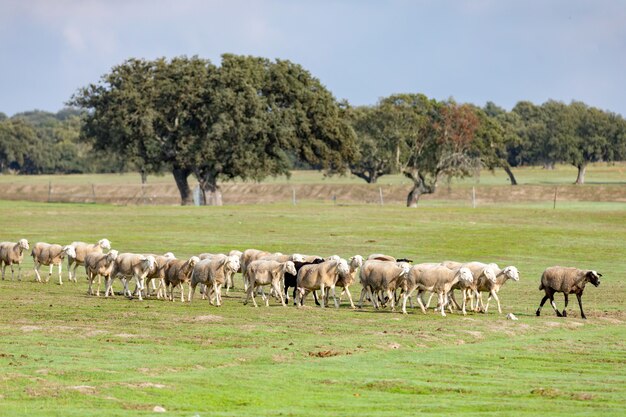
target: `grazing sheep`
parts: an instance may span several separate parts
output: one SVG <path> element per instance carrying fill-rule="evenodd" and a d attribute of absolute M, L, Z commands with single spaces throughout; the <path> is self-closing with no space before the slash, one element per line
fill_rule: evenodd
<path fill-rule="evenodd" d="M 221 306 L 221 288 L 228 279 L 228 276 L 233 274 L 240 268 L 240 262 L 238 256 L 217 256 L 200 261 L 194 266 L 191 279 L 191 290 L 189 294 L 189 301 L 192 301 L 196 286 L 199 284 L 203 284 L 207 286 L 208 297 L 211 304 L 214 304 L 212 296 L 215 295 L 215 306 Z"/>
<path fill-rule="evenodd" d="M 14 270 L 13 265 L 18 264 L 18 280 L 21 281 L 21 263 L 23 259 L 24 251 L 29 249 L 29 245 L 27 239 L 20 239 L 17 243 L 13 242 L 0 242 L 0 265 L 2 265 L 2 280 L 4 280 L 6 266 L 11 266 L 11 281 L 14 277 Z"/>
<path fill-rule="evenodd" d="M 187 260 L 171 259 L 167 261 L 164 273 L 164 281 L 165 288 L 171 285 L 170 294 L 169 299 L 174 302 L 173 292 L 175 287 L 180 285 L 181 295 L 181 302 L 184 302 L 184 289 L 183 284 L 189 282 L 194 266 L 200 261 L 199 257 L 193 256 Z M 188 292 L 190 294 L 190 287 Z"/>
<path fill-rule="evenodd" d="M 543 272 L 539 289 L 545 291 L 545 295 L 541 301 L 540 305 L 535 314 L 539 317 L 542 307 L 548 298 L 554 310 L 559 317 L 567 317 L 566 309 L 568 304 L 568 294 L 576 294 L 580 309 L 582 319 L 586 319 L 582 305 L 582 296 L 586 283 L 589 282 L 595 286 L 599 286 L 601 274 L 593 270 L 583 270 L 571 267 L 565 267 L 556 266 L 548 268 Z M 561 291 L 564 295 L 565 305 L 562 313 L 558 310 L 554 301 L 554 294 Z"/>
<path fill-rule="evenodd" d="M 340 274 L 348 274 L 350 270 L 349 266 L 344 259 L 339 261 L 335 260 L 328 261 L 318 264 L 305 265 L 299 271 L 297 275 L 297 282 L 298 298 L 297 303 L 299 307 L 303 304 L 304 299 L 309 292 L 315 290 L 320 290 L 321 307 L 325 308 L 325 292 L 328 287 L 331 290 L 336 308 L 340 308 L 335 293 L 335 286 Z"/>
<path fill-rule="evenodd" d="M 305 257 L 305 259 L 311 259 L 311 261 L 299 262 L 293 262 L 295 267 L 296 273 L 294 274 L 287 272 L 284 275 L 284 290 L 285 298 L 287 303 L 289 302 L 289 298 L 288 293 L 289 288 L 293 287 L 293 293 L 294 305 L 296 305 L 297 278 L 297 273 L 303 266 L 308 265 L 319 264 L 325 261 L 320 257 Z"/>
<path fill-rule="evenodd" d="M 280 288 L 280 284 L 284 279 L 285 274 L 288 273 L 293 275 L 297 274 L 294 262 L 288 260 L 284 262 L 280 262 L 272 260 L 258 260 L 250 263 L 244 274 L 244 279 L 248 284 L 247 296 L 244 302 L 244 306 L 251 297 L 255 307 L 258 307 L 255 298 L 255 293 L 258 287 L 266 285 L 271 285 L 276 295 L 280 298 L 281 305 L 285 307 L 285 302 Z M 263 295 L 267 307 L 269 305 L 269 299 Z"/>
<path fill-rule="evenodd" d="M 364 298 L 367 294 L 377 310 L 378 308 L 377 295 L 379 291 L 388 299 L 391 300 L 392 311 L 395 311 L 395 299 L 394 294 L 399 282 L 406 276 L 409 271 L 410 267 L 407 263 L 398 263 L 386 260 L 371 259 L 364 262 L 360 269 L 360 281 L 363 287 L 360 298 L 359 304 L 359 308 L 362 308 Z"/>
<path fill-rule="evenodd" d="M 107 287 L 105 291 L 105 297 L 113 295 L 112 282 L 119 275 L 124 285 L 124 296 L 133 297 L 128 288 L 128 279 L 135 278 L 137 288 L 137 292 L 139 300 L 143 300 L 142 295 L 144 288 L 144 281 L 149 272 L 155 267 L 156 259 L 151 255 L 145 256 L 140 254 L 126 253 L 120 253 L 115 260 L 107 283 Z"/>
<path fill-rule="evenodd" d="M 50 244 L 43 242 L 37 242 L 34 246 L 31 252 L 33 259 L 37 282 L 42 282 L 39 271 L 40 265 L 50 266 L 49 273 L 45 281 L 47 283 L 51 277 L 54 265 L 58 265 L 59 285 L 63 285 L 62 278 L 62 262 L 66 255 L 75 257 L 76 255 L 73 247 L 69 245 L 63 246 L 56 244 Z"/>
<path fill-rule="evenodd" d="M 478 298 L 478 302 L 485 313 L 488 312 L 489 303 L 492 297 L 496 300 L 499 313 L 502 314 L 502 313 L 498 292 L 508 279 L 512 279 L 514 281 L 519 281 L 519 272 L 515 266 L 508 266 L 501 270 L 497 265 L 492 263 L 487 265 L 492 269 L 495 274 L 495 281 L 485 275 L 479 276 L 477 284 Z M 489 296 L 486 305 L 483 306 L 481 292 L 488 292 Z"/>
<path fill-rule="evenodd" d="M 106 250 L 111 250 L 110 240 L 106 239 L 101 239 L 95 244 L 90 244 L 83 242 L 73 242 L 70 244 L 74 249 L 76 256 L 68 256 L 68 280 L 71 281 L 77 282 L 76 277 L 76 268 L 80 265 L 84 265 L 84 259 L 87 253 L 94 252 L 102 253 Z"/>
<path fill-rule="evenodd" d="M 84 264 L 89 283 L 88 294 L 93 295 L 92 286 L 96 276 L 98 277 L 98 285 L 96 295 L 100 297 L 100 291 L 101 277 L 105 277 L 105 283 L 108 282 L 114 263 L 118 255 L 118 251 L 114 250 L 110 250 L 107 254 L 96 252 L 92 252 L 87 254 L 84 259 Z"/>
<path fill-rule="evenodd" d="M 418 294 L 417 298 L 423 313 L 427 313 L 421 299 L 421 292 L 428 291 L 438 294 L 439 303 L 439 308 L 442 316 L 446 316 L 445 312 L 445 308 L 448 302 L 447 294 L 459 280 L 472 281 L 473 277 L 472 273 L 468 268 L 462 267 L 455 271 L 448 268 L 442 265 L 435 266 L 418 264 L 412 267 L 406 277 L 402 282 L 404 290 L 402 312 L 406 314 L 406 301 L 417 288 Z"/>

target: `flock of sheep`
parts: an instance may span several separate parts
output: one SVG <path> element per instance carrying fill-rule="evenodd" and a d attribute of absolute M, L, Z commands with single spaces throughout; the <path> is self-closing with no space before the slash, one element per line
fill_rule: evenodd
<path fill-rule="evenodd" d="M 123 253 L 111 249 L 110 240 L 102 239 L 96 243 L 74 242 L 66 246 L 37 242 L 31 250 L 37 282 L 43 282 L 39 270 L 42 265 L 51 268 L 44 282 L 49 282 L 54 266 L 58 266 L 59 284 L 62 284 L 62 262 L 66 256 L 68 260 L 68 280 L 76 282 L 76 267 L 84 265 L 89 284 L 88 293 L 94 295 L 93 287 L 97 278 L 96 295 L 100 295 L 101 277 L 105 280 L 105 297 L 113 295 L 112 282 L 118 277 L 123 283 L 123 294 L 129 297 L 136 295 L 140 300 L 151 295 L 150 284 L 157 298 L 167 298 L 174 301 L 174 290 L 179 286 L 181 303 L 185 301 L 184 283 L 188 286 L 187 301 L 191 302 L 197 286 L 201 286 L 202 298 L 217 306 L 222 304 L 222 286 L 228 290 L 233 287 L 233 276 L 238 272 L 242 273 L 246 295 L 244 305 L 251 300 L 256 308 L 256 296 L 260 294 L 267 307 L 269 300 L 262 287 L 271 286 L 269 296 L 273 296 L 284 306 L 289 300 L 289 289 L 293 288 L 294 304 L 302 306 L 307 295 L 313 291 L 316 302 L 324 308 L 331 294 L 337 309 L 343 293 L 347 295 L 351 307 L 355 308 L 349 287 L 358 280 L 362 287 L 359 303 L 359 309 L 367 299 L 377 308 L 389 304 L 394 312 L 398 302 L 402 302 L 402 312 L 406 314 L 407 301 L 412 305 L 412 295 L 416 293 L 417 303 L 425 314 L 431 299 L 424 305 L 421 294 L 428 292 L 439 297 L 436 309 L 445 317 L 445 310 L 459 309 L 465 315 L 468 301 L 472 310 L 487 312 L 491 298 L 497 300 L 498 312 L 502 313 L 498 293 L 507 280 L 519 281 L 519 274 L 516 267 L 508 266 L 502 269 L 493 263 L 487 264 L 476 262 L 463 263 L 451 261 L 411 265 L 411 260 L 399 259 L 383 254 L 372 254 L 365 260 L 358 254 L 347 260 L 335 255 L 326 258 L 298 254 L 286 255 L 251 249 L 242 252 L 234 250 L 227 254 L 204 253 L 186 260 L 178 259 L 170 252 L 163 255 Z M 537 317 L 548 298 L 558 316 L 566 316 L 568 294 L 576 294 L 582 318 L 586 318 L 582 306 L 581 298 L 586 282 L 598 287 L 600 274 L 595 271 L 555 266 L 543 271 L 540 288 L 545 294 L 536 313 Z M 13 265 L 18 265 L 18 280 L 21 280 L 21 264 L 25 252 L 31 248 L 25 238 L 16 242 L 0 242 L 0 263 L 4 280 L 6 267 L 11 266 L 11 279 L 15 278 Z M 556 292 L 564 292 L 565 306 L 561 314 L 553 299 Z M 461 305 L 455 300 L 454 292 L 457 288 L 461 293 Z M 137 284 L 132 293 L 127 284 L 134 279 Z M 482 299 L 482 292 L 490 293 L 486 303 Z M 343 290 L 338 299 L 335 292 L 337 286 Z"/>

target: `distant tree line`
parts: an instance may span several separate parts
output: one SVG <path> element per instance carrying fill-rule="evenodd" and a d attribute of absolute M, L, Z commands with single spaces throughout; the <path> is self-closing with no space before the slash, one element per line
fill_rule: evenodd
<path fill-rule="evenodd" d="M 38 111 L 21 113 L 9 118 L 0 112 L 0 171 L 30 174 L 139 171 L 145 181 L 148 174 L 172 172 L 180 192 L 182 204 L 191 204 L 192 194 L 187 181 L 191 175 L 199 181 L 203 204 L 221 204 L 220 182 L 237 178 L 259 181 L 268 176 L 287 175 L 293 167 L 319 169 L 331 174 L 350 172 L 370 183 L 376 183 L 381 176 L 399 173 L 411 180 L 413 186 L 407 198 L 407 206 L 416 207 L 421 195 L 434 192 L 442 180 L 474 175 L 481 169 L 505 169 L 512 185 L 518 184 L 511 167 L 536 164 L 551 170 L 555 163 L 569 163 L 579 168 L 576 183 L 583 184 L 588 163 L 599 161 L 609 162 L 626 159 L 626 121 L 620 115 L 588 106 L 581 102 L 564 103 L 551 100 L 539 106 L 522 100 L 510 112 L 490 102 L 481 108 L 474 105 L 457 103 L 452 99 L 440 101 L 418 94 L 398 94 L 383 98 L 375 105 L 354 107 L 345 102 L 338 102 L 326 88 L 304 68 L 288 61 L 225 54 L 219 66 L 198 57 L 148 60 L 130 59 L 115 67 L 97 83 L 79 89 L 69 102 L 70 107 L 55 114 Z"/>

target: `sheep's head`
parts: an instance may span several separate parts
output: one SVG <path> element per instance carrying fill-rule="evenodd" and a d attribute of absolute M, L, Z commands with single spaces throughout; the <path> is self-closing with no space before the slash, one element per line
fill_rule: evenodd
<path fill-rule="evenodd" d="M 508 266 L 502 271 L 504 275 L 510 279 L 512 279 L 515 281 L 519 281 L 519 273 L 516 267 L 514 266 Z"/>
<path fill-rule="evenodd" d="M 304 262 L 305 260 L 304 256 L 300 254 L 295 253 L 291 255 L 291 259 L 290 260 L 294 262 Z"/>
<path fill-rule="evenodd" d="M 287 261 L 285 265 L 285 272 L 295 276 L 297 273 L 294 263 L 291 261 Z"/>
<path fill-rule="evenodd" d="M 101 239 L 98 243 L 99 246 L 104 249 L 109 250 L 111 249 L 111 245 L 109 240 L 105 238 L 103 239 Z"/>
<path fill-rule="evenodd" d="M 110 250 L 107 255 L 107 256 L 110 261 L 114 261 L 117 259 L 118 255 L 118 251 L 116 250 Z"/>
<path fill-rule="evenodd" d="M 351 270 L 355 270 L 363 265 L 363 257 L 360 255 L 356 255 L 350 258 L 350 260 L 349 265 L 350 263 Z"/>
<path fill-rule="evenodd" d="M 26 250 L 30 249 L 29 248 L 29 244 L 27 240 L 23 238 L 18 241 L 18 246 L 23 249 Z"/>
<path fill-rule="evenodd" d="M 243 252 L 242 252 L 238 250 L 231 250 L 228 255 L 231 256 L 231 255 L 239 257 L 241 259 L 242 255 L 243 257 Z"/>
<path fill-rule="evenodd" d="M 493 264 L 489 264 L 483 271 L 483 275 L 490 281 L 494 283 L 496 283 L 497 277 L 497 275 L 494 270 L 492 266 L 491 265 Z"/>
<path fill-rule="evenodd" d="M 171 252 L 167 252 L 163 254 L 163 257 L 168 258 L 175 258 L 175 255 Z"/>
<path fill-rule="evenodd" d="M 147 269 L 151 270 L 158 266 L 158 265 L 154 256 L 150 255 L 149 255 L 144 258 L 145 264 L 147 267 Z"/>
<path fill-rule="evenodd" d="M 603 275 L 593 270 L 591 270 L 586 273 L 587 280 L 591 283 L 596 287 L 600 285 L 600 281 L 599 278 Z"/>
<path fill-rule="evenodd" d="M 200 263 L 200 258 L 196 256 L 192 256 L 188 261 L 190 267 L 194 267 L 199 261 Z"/>
<path fill-rule="evenodd" d="M 458 270 L 459 280 L 471 283 L 473 282 L 473 275 L 470 269 L 465 267 L 462 267 Z"/>
<path fill-rule="evenodd" d="M 401 262 L 397 264 L 402 268 L 402 273 L 401 271 L 400 277 L 407 277 L 411 269 L 411 265 L 405 262 Z"/>
<path fill-rule="evenodd" d="M 236 272 L 239 270 L 240 266 L 240 262 L 239 257 L 238 257 L 234 255 L 228 255 L 226 259 L 225 265 L 225 269 L 228 268 L 232 272 Z"/>
<path fill-rule="evenodd" d="M 71 258 L 76 258 L 76 254 L 75 249 L 74 247 L 70 245 L 67 245 L 63 247 L 62 252 L 63 253 Z"/>
<path fill-rule="evenodd" d="M 350 268 L 346 260 L 340 258 L 339 261 L 335 261 L 337 262 L 337 270 L 339 274 L 344 275 L 349 273 L 350 272 Z"/>

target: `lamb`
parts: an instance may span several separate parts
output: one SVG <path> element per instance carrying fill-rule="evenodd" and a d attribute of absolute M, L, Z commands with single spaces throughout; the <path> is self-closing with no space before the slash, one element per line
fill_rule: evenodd
<path fill-rule="evenodd" d="M 105 298 L 109 295 L 113 295 L 112 286 L 112 282 L 117 276 L 121 276 L 124 286 L 124 294 L 130 297 L 133 297 L 128 288 L 128 279 L 134 277 L 136 281 L 137 291 L 139 300 L 143 300 L 142 295 L 144 288 L 144 281 L 149 272 L 155 267 L 156 261 L 153 255 L 144 256 L 140 254 L 126 253 L 122 253 L 117 256 L 114 262 L 107 284 L 105 292 Z"/>
<path fill-rule="evenodd" d="M 487 313 L 490 301 L 492 297 L 496 300 L 499 313 L 502 314 L 500 302 L 497 294 L 501 288 L 509 278 L 515 281 L 519 281 L 519 272 L 515 266 L 508 266 L 501 270 L 497 265 L 492 263 L 487 265 L 492 269 L 495 274 L 495 281 L 490 279 L 484 275 L 479 277 L 477 284 L 478 296 L 479 294 L 478 301 L 483 308 L 483 312 Z M 489 292 L 489 295 L 486 306 L 482 302 L 481 292 Z"/>
<path fill-rule="evenodd" d="M 68 280 L 76 282 L 76 268 L 80 265 L 84 265 L 84 259 L 87 253 L 93 252 L 102 253 L 106 250 L 111 250 L 111 245 L 109 239 L 101 239 L 95 244 L 90 244 L 83 242 L 73 242 L 70 244 L 74 249 L 76 256 L 68 256 Z M 72 265 L 74 266 L 72 270 Z"/>
<path fill-rule="evenodd" d="M 335 293 L 335 285 L 340 275 L 345 274 L 349 274 L 350 268 L 346 261 L 342 259 L 338 261 L 336 260 L 328 261 L 318 264 L 305 265 L 299 271 L 297 275 L 297 282 L 298 298 L 297 303 L 300 308 L 307 294 L 311 291 L 319 289 L 320 293 L 321 307 L 325 307 L 324 301 L 326 288 L 331 289 L 336 309 L 339 305 Z"/>
<path fill-rule="evenodd" d="M 406 315 L 406 303 L 413 291 L 418 290 L 418 294 L 417 298 L 423 313 L 427 313 L 421 299 L 421 292 L 428 291 L 438 294 L 439 302 L 439 307 L 442 316 L 446 316 L 445 311 L 445 307 L 448 303 L 447 294 L 458 281 L 461 280 L 472 282 L 473 278 L 472 272 L 467 267 L 462 267 L 457 270 L 452 270 L 442 265 L 432 266 L 430 264 L 422 265 L 419 264 L 412 267 L 402 284 L 404 290 L 402 312 Z"/>
<path fill-rule="evenodd" d="M 271 284 L 274 292 L 280 299 L 282 307 L 286 305 L 280 288 L 280 282 L 283 281 L 286 273 L 294 275 L 297 273 L 294 263 L 289 260 L 284 262 L 280 262 L 272 260 L 258 260 L 250 263 L 244 274 L 244 279 L 248 284 L 247 296 L 244 302 L 244 306 L 251 297 L 255 307 L 258 307 L 255 298 L 255 292 L 258 287 Z M 266 305 L 269 306 L 269 299 L 263 295 Z"/>
<path fill-rule="evenodd" d="M 215 306 L 221 306 L 221 288 L 228 279 L 230 275 L 234 274 L 240 267 L 240 260 L 236 255 L 229 256 L 216 256 L 212 258 L 203 260 L 199 262 L 194 266 L 191 279 L 191 290 L 188 298 L 191 303 L 195 291 L 195 287 L 201 283 L 206 285 L 210 303 L 213 304 L 212 294 L 215 296 Z"/>
<path fill-rule="evenodd" d="M 14 271 L 13 264 L 18 264 L 18 280 L 21 281 L 21 263 L 23 259 L 24 251 L 29 249 L 29 244 L 27 239 L 22 238 L 17 243 L 13 242 L 0 242 L 0 265 L 2 265 L 2 279 L 4 281 L 6 266 L 11 266 L 11 281 L 14 277 Z"/>
<path fill-rule="evenodd" d="M 552 306 L 558 317 L 567 317 L 566 309 L 568 304 L 568 294 L 576 294 L 580 309 L 582 319 L 586 319 L 583 309 L 581 300 L 586 283 L 589 282 L 597 288 L 600 284 L 600 278 L 603 275 L 593 270 L 583 270 L 572 267 L 553 266 L 546 269 L 542 275 L 539 290 L 544 290 L 545 294 L 535 314 L 539 317 L 542 307 L 548 298 Z M 558 310 L 554 301 L 554 293 L 561 292 L 564 294 L 565 306 L 562 313 Z"/>
<path fill-rule="evenodd" d="M 373 259 L 365 261 L 360 269 L 360 281 L 363 287 L 359 303 L 359 308 L 362 308 L 364 298 L 368 294 L 376 310 L 379 309 L 375 294 L 381 291 L 391 302 L 392 311 L 395 311 L 395 299 L 394 294 L 399 282 L 406 276 L 409 271 L 410 267 L 407 263 L 399 263 L 382 260 Z"/>
<path fill-rule="evenodd" d="M 287 272 L 284 275 L 284 290 L 286 302 L 289 302 L 289 298 L 288 293 L 289 288 L 293 287 L 293 293 L 294 305 L 296 305 L 297 277 L 297 273 L 302 267 L 306 265 L 319 264 L 325 261 L 320 257 L 305 257 L 305 259 L 311 259 L 310 261 L 300 262 L 293 262 L 295 267 L 296 273 L 294 274 Z"/>
<path fill-rule="evenodd" d="M 118 251 L 114 250 L 110 250 L 107 254 L 96 252 L 92 252 L 87 254 L 84 259 L 84 263 L 86 272 L 89 282 L 88 294 L 93 296 L 93 291 L 92 286 L 96 276 L 98 277 L 98 285 L 96 295 L 100 297 L 100 291 L 101 277 L 105 277 L 105 283 L 108 281 L 115 261 L 118 255 Z"/>
<path fill-rule="evenodd" d="M 62 262 L 66 255 L 69 256 L 75 257 L 76 254 L 73 247 L 69 245 L 63 246 L 56 244 L 50 244 L 43 242 L 37 242 L 34 246 L 31 252 L 33 259 L 37 282 L 42 282 L 39 270 L 42 264 L 50 267 L 48 276 L 45 281 L 47 283 L 51 277 L 54 265 L 58 265 L 59 285 L 63 285 L 62 278 Z"/>
<path fill-rule="evenodd" d="M 173 294 L 174 288 L 180 285 L 181 295 L 181 302 L 184 302 L 184 289 L 183 284 L 189 282 L 194 266 L 200 261 L 199 257 L 193 256 L 187 260 L 171 259 L 166 263 L 164 274 L 165 288 L 171 285 L 170 294 L 170 299 L 173 303 L 174 299 Z M 189 292 L 190 294 L 190 287 Z"/>

